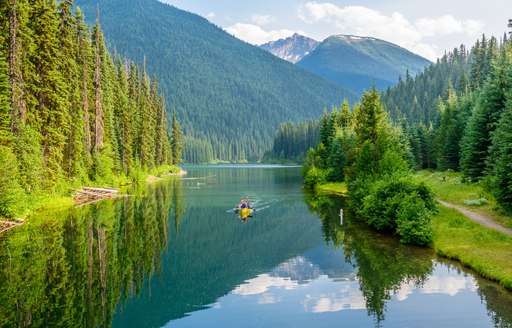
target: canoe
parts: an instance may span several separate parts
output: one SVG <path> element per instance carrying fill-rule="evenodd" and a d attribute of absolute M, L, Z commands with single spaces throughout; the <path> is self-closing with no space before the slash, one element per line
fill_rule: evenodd
<path fill-rule="evenodd" d="M 243 208 L 239 209 L 239 215 L 241 219 L 245 219 L 245 218 L 249 217 L 252 211 L 252 209 L 250 208 Z"/>

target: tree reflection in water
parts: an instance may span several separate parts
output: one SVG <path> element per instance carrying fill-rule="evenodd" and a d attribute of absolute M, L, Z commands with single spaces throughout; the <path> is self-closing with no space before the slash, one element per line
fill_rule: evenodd
<path fill-rule="evenodd" d="M 397 238 L 375 233 L 350 217 L 350 213 L 345 213 L 345 217 L 341 226 L 339 214 L 344 205 L 344 200 L 339 197 L 315 194 L 306 194 L 306 200 L 311 211 L 317 212 L 322 222 L 322 228 L 326 242 L 331 242 L 337 247 L 343 246 L 345 258 L 358 268 L 357 273 L 361 291 L 365 299 L 368 314 L 374 317 L 377 323 L 385 319 L 386 301 L 404 284 L 412 283 L 416 285 L 422 285 L 433 271 L 433 251 L 428 249 L 401 245 Z"/>
<path fill-rule="evenodd" d="M 307 193 L 305 198 L 310 210 L 318 214 L 322 222 L 322 230 L 327 243 L 331 242 L 337 247 L 343 247 L 346 260 L 351 262 L 357 270 L 361 291 L 365 299 L 368 314 L 374 317 L 378 327 L 385 318 L 386 303 L 404 284 L 412 284 L 420 288 L 428 280 L 433 271 L 436 262 L 440 262 L 464 273 L 469 272 L 474 276 L 478 286 L 478 294 L 487 307 L 487 311 L 492 318 L 496 327 L 512 327 L 512 293 L 493 282 L 481 277 L 470 270 L 462 267 L 459 263 L 444 259 L 437 258 L 432 249 L 400 245 L 398 238 L 377 233 L 351 217 L 349 212 L 340 225 L 339 210 L 344 207 L 344 200 L 340 197 Z"/>
<path fill-rule="evenodd" d="M 135 191 L 136 196 L 118 200 L 109 200 L 87 206 L 72 209 L 66 212 L 48 212 L 33 217 L 23 226 L 0 237 L 0 327 L 22 327 L 26 326 L 45 327 L 109 327 L 117 304 L 121 304 L 118 310 L 122 311 L 122 304 L 139 293 L 145 284 L 151 282 L 151 277 L 161 269 L 161 254 L 167 247 L 168 220 L 172 204 L 175 214 L 175 221 L 178 225 L 183 209 L 179 181 L 160 187 L 151 186 Z"/>

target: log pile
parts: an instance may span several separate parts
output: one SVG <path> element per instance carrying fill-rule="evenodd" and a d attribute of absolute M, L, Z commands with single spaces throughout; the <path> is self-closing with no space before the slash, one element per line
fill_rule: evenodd
<path fill-rule="evenodd" d="M 75 205 L 83 205 L 98 201 L 103 199 L 124 197 L 127 195 L 118 194 L 120 189 L 110 188 L 102 188 L 84 187 L 80 190 L 77 190 L 74 195 Z"/>

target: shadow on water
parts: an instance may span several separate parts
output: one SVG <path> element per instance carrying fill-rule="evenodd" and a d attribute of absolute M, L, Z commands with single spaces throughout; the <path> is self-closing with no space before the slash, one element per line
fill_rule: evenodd
<path fill-rule="evenodd" d="M 481 277 L 470 269 L 464 268 L 457 262 L 437 257 L 432 249 L 401 245 L 395 236 L 382 235 L 370 229 L 351 217 L 350 213 L 345 213 L 342 225 L 340 219 L 340 209 L 344 208 L 344 199 L 336 196 L 306 193 L 305 199 L 310 211 L 317 213 L 322 222 L 322 230 L 326 243 L 332 243 L 337 247 L 343 247 L 345 258 L 357 268 L 357 274 L 362 294 L 365 298 L 368 314 L 374 318 L 376 326 L 380 326 L 385 319 L 386 309 L 386 302 L 405 284 L 413 284 L 419 288 L 426 282 L 433 271 L 436 263 L 441 263 L 455 270 L 464 275 L 469 274 L 473 275 L 478 285 L 478 295 L 486 305 L 488 313 L 496 327 L 512 327 L 512 293 L 493 282 Z"/>

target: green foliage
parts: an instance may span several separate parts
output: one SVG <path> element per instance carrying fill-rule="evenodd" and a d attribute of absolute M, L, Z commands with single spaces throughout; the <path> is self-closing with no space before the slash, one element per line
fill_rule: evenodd
<path fill-rule="evenodd" d="M 6 62 L 3 56 L 0 56 L 0 146 L 5 146 L 9 145 L 12 141 L 11 126 L 10 101 L 10 95 L 11 95 Z"/>
<path fill-rule="evenodd" d="M 23 190 L 20 186 L 19 181 L 19 177 L 16 158 L 9 148 L 0 145 L 0 166 L 3 170 L 3 174 L 0 174 L 0 217 L 12 218 L 20 214 L 24 206 L 25 196 Z"/>
<path fill-rule="evenodd" d="M 494 186 L 493 184 L 494 195 L 499 205 L 509 213 L 512 213 L 512 102 L 510 99 L 507 103 L 507 107 L 500 120 L 496 129 L 493 139 L 493 148 L 497 149 L 496 154 L 495 163 L 493 166 L 494 170 L 492 171 Z"/>
<path fill-rule="evenodd" d="M 235 38 L 203 18 L 157 1 L 135 0 L 111 0 L 99 2 L 100 19 L 110 50 L 116 49 L 119 54 L 127 55 L 141 65 L 145 57 L 147 70 L 158 74 L 162 92 L 165 96 L 168 110 L 175 109 L 183 131 L 187 137 L 183 157 L 184 162 L 209 162 L 212 155 L 215 160 L 235 162 L 243 160 L 254 162 L 260 160 L 264 153 L 272 147 L 272 140 L 281 122 L 300 122 L 321 116 L 322 110 L 338 102 L 340 98 L 347 97 L 352 103 L 358 96 L 353 92 L 283 61 L 264 51 Z M 89 23 L 94 23 L 98 2 L 87 0 L 78 0 L 77 4 L 83 8 Z"/>
<path fill-rule="evenodd" d="M 509 137 L 512 121 L 507 113 L 511 97 L 512 79 L 512 42 L 505 38 L 499 46 L 495 37 L 487 39 L 484 35 L 468 53 L 463 46 L 448 54 L 413 79 L 402 81 L 393 89 L 388 89 L 383 100 L 393 120 L 405 122 L 406 132 L 413 155 L 416 167 L 446 170 L 462 170 L 465 179 L 473 182 L 483 181 L 492 188 L 498 204 L 507 211 L 511 211 L 512 198 L 511 194 L 512 186 L 510 175 L 511 170 L 510 145 L 511 141 Z"/>
<path fill-rule="evenodd" d="M 180 125 L 177 119 L 175 110 L 173 111 L 172 122 L 171 143 L 170 141 L 171 148 L 172 160 L 172 164 L 177 165 L 183 162 L 182 155 L 184 147 L 183 144 L 183 133 L 181 129 Z"/>
<path fill-rule="evenodd" d="M 321 123 L 321 142 L 316 148 L 309 151 L 303 167 L 304 185 L 307 189 L 314 189 L 315 185 L 331 181 L 347 181 L 349 187 L 348 204 L 357 216 L 375 229 L 398 234 L 403 243 L 426 245 L 430 244 L 432 236 L 431 216 L 435 209 L 435 200 L 427 185 L 409 182 L 412 156 L 407 139 L 401 129 L 391 126 L 380 100 L 380 93 L 373 88 L 368 92 L 364 93 L 362 103 L 355 106 L 353 114 L 347 114 L 346 106 L 342 106 L 341 111 L 333 110 L 331 114 L 324 113 Z M 323 144 L 328 141 L 328 147 Z"/>
<path fill-rule="evenodd" d="M 432 209 L 428 209 L 426 205 L 427 202 L 433 203 L 435 198 L 431 197 L 426 201 L 419 195 L 415 192 L 412 193 L 404 196 L 397 212 L 397 226 L 396 231 L 401 238 L 401 242 L 407 244 L 428 245 L 432 244 L 433 232 L 431 220 Z"/>
<path fill-rule="evenodd" d="M 465 176 L 474 181 L 482 179 L 485 175 L 488 163 L 491 153 L 492 135 L 506 106 L 507 94 L 512 87 L 512 77 L 510 73 L 512 65 L 509 56 L 505 50 L 503 50 L 500 55 L 498 61 L 494 63 L 488 79 L 479 95 L 477 104 L 474 108 L 465 133 L 462 145 L 462 158 L 461 163 Z"/>
<path fill-rule="evenodd" d="M 326 182 L 328 173 L 326 171 L 313 166 L 307 172 L 304 178 L 304 187 L 307 189 L 315 189 L 315 186 Z"/>
<path fill-rule="evenodd" d="M 431 242 L 432 232 L 432 227 L 430 223 L 431 214 L 435 211 L 435 199 L 429 189 L 423 184 L 416 184 L 402 179 L 400 180 L 392 179 L 378 181 L 369 185 L 369 189 L 365 188 L 367 192 L 362 201 L 362 206 L 357 208 L 356 211 L 359 216 L 364 218 L 367 223 L 378 230 L 383 230 L 392 232 L 396 231 L 401 238 L 402 242 L 406 243 L 422 245 L 427 245 Z"/>

